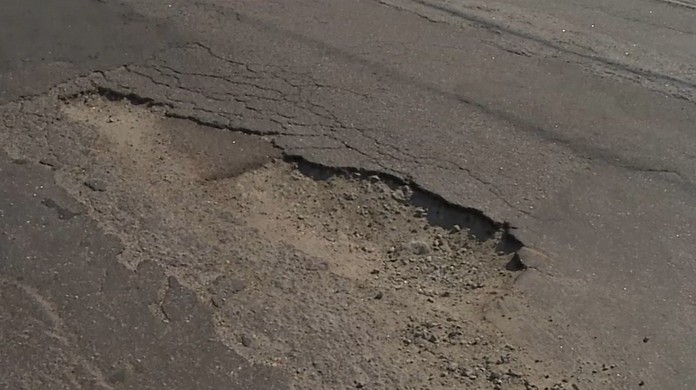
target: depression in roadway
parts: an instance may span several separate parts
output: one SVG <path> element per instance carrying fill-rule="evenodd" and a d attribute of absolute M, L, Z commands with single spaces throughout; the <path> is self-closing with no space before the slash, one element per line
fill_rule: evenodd
<path fill-rule="evenodd" d="M 696 23 L 694 0 L 522 0 L 190 1 L 4 0 L 0 20 L 0 389 L 696 389 L 696 239 Z"/>

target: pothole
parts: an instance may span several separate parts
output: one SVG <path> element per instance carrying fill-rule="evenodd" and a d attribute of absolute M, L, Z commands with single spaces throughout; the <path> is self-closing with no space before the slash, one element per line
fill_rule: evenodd
<path fill-rule="evenodd" d="M 253 360 L 285 368 L 295 376 L 297 388 L 434 388 L 529 389 L 535 379 L 548 383 L 527 364 L 534 361 L 485 320 L 483 310 L 493 300 L 507 296 L 513 278 L 523 266 L 514 252 L 520 245 L 495 224 L 477 213 L 446 204 L 437 198 L 392 179 L 370 173 L 337 171 L 283 158 L 270 139 L 207 127 L 186 120 L 169 118 L 156 107 L 88 94 L 64 103 L 62 114 L 79 127 L 73 129 L 89 156 L 59 174 L 64 186 L 89 207 L 90 213 L 106 230 L 120 236 L 126 248 L 120 260 L 133 267 L 145 260 L 155 261 L 195 291 L 214 313 L 219 336 L 229 346 Z"/>
<path fill-rule="evenodd" d="M 391 288 L 414 288 L 427 296 L 448 295 L 480 289 L 494 295 L 512 275 L 508 270 L 522 267 L 508 248 L 518 249 L 492 222 L 470 212 L 444 204 L 432 196 L 380 175 L 337 171 L 299 162 L 286 162 L 268 140 L 235 132 L 202 126 L 193 122 L 168 117 L 125 100 L 111 101 L 96 95 L 87 95 L 64 106 L 64 112 L 72 120 L 87 124 L 98 133 L 94 151 L 115 156 L 121 168 L 129 174 L 142 178 L 151 185 L 179 182 L 182 186 L 195 185 L 206 193 L 214 206 L 225 208 L 267 240 L 282 243 L 329 263 L 331 271 L 346 277 L 389 281 Z M 100 179 L 89 179 L 83 183 L 94 191 L 94 182 L 105 183 Z"/>
<path fill-rule="evenodd" d="M 330 270 L 348 278 L 368 280 L 386 290 L 411 289 L 433 300 L 439 297 L 463 297 L 477 290 L 479 294 L 496 294 L 513 275 L 503 269 L 513 255 L 496 252 L 496 240 L 481 241 L 471 236 L 470 231 L 456 224 L 449 228 L 430 224 L 429 213 L 446 211 L 413 206 L 411 199 L 417 196 L 410 187 L 385 180 L 375 175 L 364 177 L 357 173 L 332 174 L 320 180 L 313 179 L 324 170 L 315 167 L 276 162 L 254 171 L 243 174 L 235 180 L 235 205 L 246 224 L 254 228 L 267 240 L 291 245 L 305 253 L 327 262 Z M 439 218 L 431 214 L 431 219 Z"/>

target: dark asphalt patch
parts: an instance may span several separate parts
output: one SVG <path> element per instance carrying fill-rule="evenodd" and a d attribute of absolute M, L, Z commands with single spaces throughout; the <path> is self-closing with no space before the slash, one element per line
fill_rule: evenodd
<path fill-rule="evenodd" d="M 200 125 L 194 122 L 182 119 L 166 118 L 161 121 L 160 127 L 167 132 L 164 134 L 169 136 L 172 147 L 186 155 L 200 167 L 203 180 L 210 181 L 231 178 L 264 165 L 273 159 L 281 157 L 281 151 L 270 143 L 258 137 L 252 136 L 237 132 Z"/>
<path fill-rule="evenodd" d="M 64 207 L 74 202 L 54 183 L 51 171 L 33 164 L 14 165 L 5 155 L 0 155 L 0 258 L 0 363 L 0 388 L 13 389 L 27 388 L 156 389 L 287 389 L 285 376 L 278 370 L 250 363 L 220 342 L 215 334 L 210 311 L 199 302 L 195 294 L 172 278 L 167 279 L 163 269 L 152 262 L 144 262 L 134 271 L 120 264 L 117 259 L 121 249 L 118 240 L 102 233 L 96 223 L 88 219 L 68 219 L 77 214 Z M 152 312 L 151 307 L 161 307 L 170 321 L 164 322 Z M 167 293 L 160 302 L 158 286 L 169 279 Z"/>
<path fill-rule="evenodd" d="M 142 17 L 124 5 L 116 2 L 99 2 L 91 0 L 64 0 L 54 5 L 40 0 L 3 0 L 0 15 L 0 24 L 2 31 L 0 35 L 0 102 L 13 100 L 23 95 L 40 93 L 82 72 L 111 68 L 143 59 L 177 41 L 179 36 L 163 22 Z"/>

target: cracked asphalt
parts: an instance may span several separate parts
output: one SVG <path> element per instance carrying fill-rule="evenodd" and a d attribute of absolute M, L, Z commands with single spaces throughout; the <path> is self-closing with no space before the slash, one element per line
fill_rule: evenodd
<path fill-rule="evenodd" d="M 95 155 L 91 148 L 78 149 L 81 134 L 60 115 L 61 104 L 89 93 L 129 101 L 196 124 L 261 137 L 279 148 L 284 157 L 333 168 L 348 168 L 392 177 L 495 222 L 512 226 L 510 232 L 525 246 L 518 252 L 528 268 L 516 278 L 509 296 L 484 307 L 485 320 L 531 354 L 571 372 L 591 361 L 607 365 L 610 376 L 585 388 L 696 389 L 696 282 L 695 122 L 696 84 L 696 4 L 689 0 L 540 1 L 401 0 L 325 2 L 302 0 L 271 2 L 206 0 L 169 2 L 68 0 L 52 6 L 36 0 L 5 0 L 0 18 L 0 232 L 0 339 L 5 347 L 0 354 L 0 385 L 4 388 L 292 388 L 287 368 L 247 356 L 222 341 L 212 310 L 197 298 L 192 275 L 173 272 L 153 255 L 134 254 L 127 217 L 104 213 L 117 222 L 106 224 L 66 178 L 87 171 L 79 162 Z M 139 235 L 165 228 L 166 215 L 138 222 Z M 135 201 L 119 205 L 127 215 L 147 215 L 149 208 Z M 262 147 L 253 145 L 223 164 L 247 166 L 245 154 Z M 148 259 L 124 266 L 123 257 Z M 102 165 L 105 178 L 114 173 Z"/>

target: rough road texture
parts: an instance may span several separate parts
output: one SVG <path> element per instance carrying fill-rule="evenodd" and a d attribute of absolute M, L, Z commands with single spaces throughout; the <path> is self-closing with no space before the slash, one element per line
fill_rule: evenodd
<path fill-rule="evenodd" d="M 102 2 L 73 0 L 59 10 L 11 0 L 0 19 L 16 33 L 2 39 L 0 134 L 3 151 L 31 173 L 52 167 L 57 184 L 88 211 L 80 229 L 96 224 L 124 247 L 117 260 L 133 273 L 150 262 L 196 294 L 204 315 L 214 317 L 216 337 L 246 359 L 286 375 L 299 387 L 356 387 L 517 386 L 609 388 L 693 388 L 696 356 L 686 341 L 694 337 L 693 231 L 694 163 L 693 5 L 685 1 L 573 3 L 424 1 L 288 2 Z M 528 269 L 512 280 L 492 242 L 460 241 L 451 224 L 436 228 L 422 221 L 429 206 L 385 206 L 382 196 L 398 202 L 398 190 L 337 177 L 318 184 L 273 161 L 280 153 L 261 138 L 280 147 L 284 155 L 327 166 L 378 172 L 434 194 L 500 228 L 506 221 L 526 247 L 519 252 Z M 481 339 L 459 360 L 452 357 L 463 350 L 441 341 L 451 332 L 446 317 L 472 322 L 460 341 Z M 30 291 L 23 308 L 39 295 L 53 301 L 37 275 L 18 283 L 19 275 L 2 274 L 8 289 Z M 89 362 L 80 348 L 66 359 L 87 368 L 89 378 L 109 378 L 104 363 Z M 53 199 L 35 207 L 75 221 L 74 210 Z M 11 209 L 25 193 L 13 189 L 1 209 Z M 147 111 L 122 102 L 107 104 L 89 94 L 144 104 Z M 423 243 L 433 249 L 435 241 L 447 243 L 437 254 L 420 253 Z M 16 42 L 41 42 L 31 50 L 9 50 Z M 417 288 L 395 289 L 397 284 L 415 277 Z M 5 261 L 16 261 L 30 245 L 26 243 Z M 166 323 L 168 312 L 155 310 L 153 316 Z M 483 299 L 491 290 L 505 299 Z M 345 266 L 347 257 L 363 267 Z M 44 241 L 24 234 L 25 242 Z M 36 24 L 50 33 L 37 35 Z"/>
<path fill-rule="evenodd" d="M 176 316 L 193 316 L 211 326 L 210 317 L 166 304 L 170 285 L 178 280 L 191 288 L 214 316 L 215 330 L 224 343 L 258 364 L 278 367 L 293 375 L 295 388 L 367 387 L 372 388 L 446 388 L 463 385 L 485 388 L 542 388 L 570 380 L 587 382 L 559 366 L 536 359 L 506 341 L 505 336 L 484 321 L 485 309 L 494 300 L 506 298 L 515 272 L 513 254 L 497 251 L 503 238 L 495 227 L 466 212 L 453 209 L 407 187 L 382 181 L 378 176 L 365 178 L 334 176 L 307 166 L 304 174 L 285 162 L 269 163 L 279 152 L 259 138 L 201 126 L 187 120 L 169 119 L 126 100 L 110 102 L 98 96 L 86 96 L 64 102 L 56 99 L 52 119 L 75 135 L 63 148 L 76 151 L 87 151 L 49 163 L 46 134 L 10 134 L 17 144 L 34 152 L 33 159 L 57 168 L 58 182 L 84 205 L 103 230 L 119 236 L 124 245 L 117 261 L 140 274 L 144 264 L 158 264 L 174 277 L 150 286 L 162 297 L 150 316 L 153 322 L 173 323 Z M 245 378 L 255 378 L 255 374 L 240 373 Z M 39 119 L 32 127 L 46 125 Z"/>
<path fill-rule="evenodd" d="M 2 365 L 0 387 L 8 389 L 64 389 L 87 388 L 93 389 L 192 388 L 218 389 L 223 388 L 281 388 L 282 373 L 250 364 L 215 339 L 210 314 L 193 294 L 151 261 L 144 261 L 131 271 L 117 261 L 123 250 L 116 238 L 103 235 L 95 224 L 86 219 L 86 210 L 72 200 L 55 184 L 51 170 L 27 162 L 11 161 L 3 154 L 0 175 L 4 184 L 0 193 L 1 210 L 0 267 L 2 274 L 0 281 L 0 339 L 5 347 L 0 354 Z"/>

